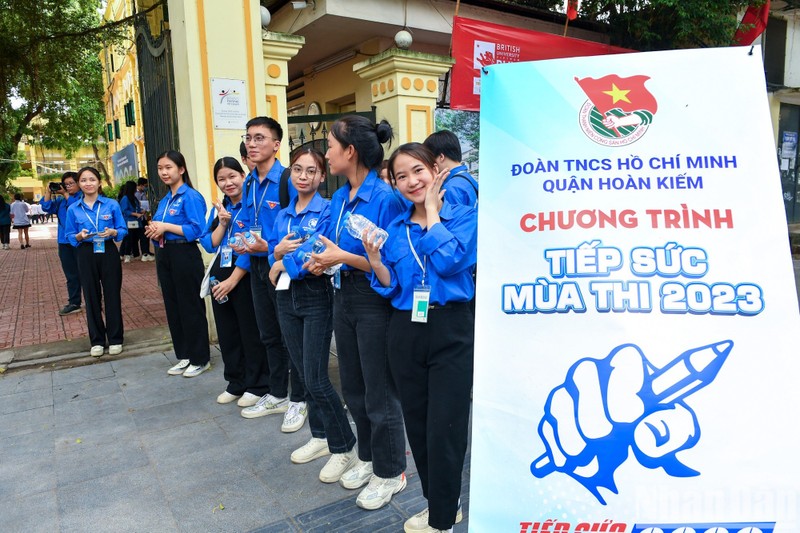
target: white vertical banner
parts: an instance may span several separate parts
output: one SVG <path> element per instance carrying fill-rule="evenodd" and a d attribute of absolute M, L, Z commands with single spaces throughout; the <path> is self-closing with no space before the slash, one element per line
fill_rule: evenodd
<path fill-rule="evenodd" d="M 211 91 L 214 126 L 215 129 L 231 129 L 243 131 L 249 118 L 247 98 L 245 91 L 245 80 L 240 80 L 217 78 L 211 78 Z"/>
<path fill-rule="evenodd" d="M 800 531 L 799 504 L 800 472 L 797 407 L 800 403 L 800 321 L 760 51 L 744 47 L 613 55 L 488 66 L 481 80 L 481 184 L 470 510 L 471 532 L 787 533 Z"/>

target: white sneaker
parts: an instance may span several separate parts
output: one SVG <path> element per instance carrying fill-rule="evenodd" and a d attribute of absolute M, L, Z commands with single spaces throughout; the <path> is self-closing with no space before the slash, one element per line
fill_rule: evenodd
<path fill-rule="evenodd" d="M 308 412 L 306 402 L 292 402 L 290 401 L 281 426 L 281 431 L 284 433 L 292 433 L 298 431 L 304 424 L 306 420 Z"/>
<path fill-rule="evenodd" d="M 222 392 L 216 399 L 217 403 L 222 404 L 227 404 L 237 400 L 241 396 L 231 394 L 227 391 Z"/>
<path fill-rule="evenodd" d="M 247 392 L 245 392 L 237 402 L 238 407 L 249 407 L 255 405 L 260 398 L 260 396 Z"/>
<path fill-rule="evenodd" d="M 178 363 L 171 367 L 168 371 L 168 375 L 182 375 L 186 369 L 190 364 L 190 359 L 180 359 Z"/>
<path fill-rule="evenodd" d="M 90 350 L 90 355 L 93 357 L 99 357 L 103 355 L 104 351 L 104 346 L 100 345 L 95 345 L 97 346 L 92 346 Z"/>
<path fill-rule="evenodd" d="M 210 368 L 210 361 L 204 365 L 189 365 L 183 373 L 183 377 L 188 378 L 196 377 L 202 373 Z"/>
<path fill-rule="evenodd" d="M 258 400 L 256 404 L 241 411 L 241 416 L 247 418 L 255 418 L 273 414 L 283 413 L 287 411 L 289 402 L 288 398 L 276 398 L 270 394 L 266 394 Z"/>
<path fill-rule="evenodd" d="M 341 486 L 347 489 L 353 490 L 359 488 L 368 483 L 373 474 L 373 469 L 372 462 L 364 462 L 359 459 L 354 464 L 351 469 L 347 471 L 341 476 L 340 481 Z"/>
<path fill-rule="evenodd" d="M 391 478 L 383 478 L 373 475 L 367 485 L 359 494 L 355 503 L 360 507 L 367 510 L 377 510 L 390 502 L 393 495 L 401 491 L 406 487 L 407 482 L 404 472 L 398 476 Z"/>
<path fill-rule="evenodd" d="M 405 533 L 431 533 L 441 531 L 430 527 L 428 523 L 429 517 L 429 508 L 425 508 L 424 510 L 408 519 L 404 524 L 404 529 Z M 460 523 L 463 518 L 462 509 L 459 505 L 454 523 Z"/>
<path fill-rule="evenodd" d="M 130 255 L 125 255 L 124 258 L 124 263 L 130 263 L 132 258 L 132 256 Z"/>
<path fill-rule="evenodd" d="M 118 344 L 116 345 L 110 345 L 109 348 L 109 355 L 117 355 L 121 353 L 122 351 L 123 346 L 122 344 Z"/>
<path fill-rule="evenodd" d="M 343 474 L 349 470 L 352 466 L 358 460 L 355 447 L 350 452 L 333 454 L 326 464 L 320 472 L 319 477 L 320 481 L 324 483 L 334 483 L 340 480 Z"/>
<path fill-rule="evenodd" d="M 299 464 L 304 464 L 323 456 L 331 454 L 330 453 L 326 439 L 321 439 L 312 437 L 307 443 L 294 451 L 292 453 L 290 457 L 292 463 Z"/>

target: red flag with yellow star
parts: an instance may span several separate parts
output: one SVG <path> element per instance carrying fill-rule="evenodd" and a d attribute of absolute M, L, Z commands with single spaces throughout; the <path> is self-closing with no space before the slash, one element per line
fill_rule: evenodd
<path fill-rule="evenodd" d="M 591 78 L 575 79 L 599 112 L 605 115 L 610 110 L 618 108 L 627 114 L 639 110 L 646 110 L 655 115 L 657 108 L 656 98 L 645 88 L 644 83 L 651 78 L 643 75 L 636 75 L 625 78 L 613 74 L 597 79 Z"/>

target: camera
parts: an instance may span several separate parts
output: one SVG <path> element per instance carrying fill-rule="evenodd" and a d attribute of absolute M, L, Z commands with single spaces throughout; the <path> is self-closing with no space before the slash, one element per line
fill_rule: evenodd
<path fill-rule="evenodd" d="M 51 193 L 56 193 L 60 191 L 63 188 L 61 183 L 53 181 L 48 184 L 48 187 Z"/>

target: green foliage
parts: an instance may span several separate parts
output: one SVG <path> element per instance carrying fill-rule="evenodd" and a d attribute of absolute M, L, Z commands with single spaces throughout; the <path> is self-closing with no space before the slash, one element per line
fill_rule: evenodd
<path fill-rule="evenodd" d="M 130 178 L 116 184 L 112 186 L 103 186 L 102 190 L 105 196 L 116 200 L 118 198 L 120 190 L 126 182 L 131 181 L 136 181 L 136 178 Z"/>
<path fill-rule="evenodd" d="M 23 135 L 48 147 L 62 149 L 68 157 L 83 144 L 95 142 L 101 137 L 104 120 L 102 76 L 99 55 L 103 42 L 118 42 L 123 36 L 121 26 L 100 27 L 99 0 L 0 0 L 0 140 L 0 159 L 10 159 Z M 0 187 L 8 178 L 14 164 L 0 161 Z"/>
<path fill-rule="evenodd" d="M 477 161 L 480 141 L 480 134 L 479 121 L 480 115 L 478 112 L 437 109 L 435 115 L 436 130 L 440 130 L 444 129 L 452 131 L 460 140 L 465 141 L 474 149 L 472 153 L 465 158 L 465 162 L 470 163 Z"/>
<path fill-rule="evenodd" d="M 612 44 L 641 51 L 720 46 L 727 46 L 733 44 L 733 37 L 738 24 L 737 15 L 751 4 L 762 5 L 765 0 L 627 0 L 618 1 L 597 0 L 581 0 L 579 20 L 597 22 L 601 30 L 607 30 Z M 521 0 L 519 3 L 539 9 L 549 3 L 545 0 Z M 563 11 L 563 2 L 555 2 L 555 11 Z"/>

